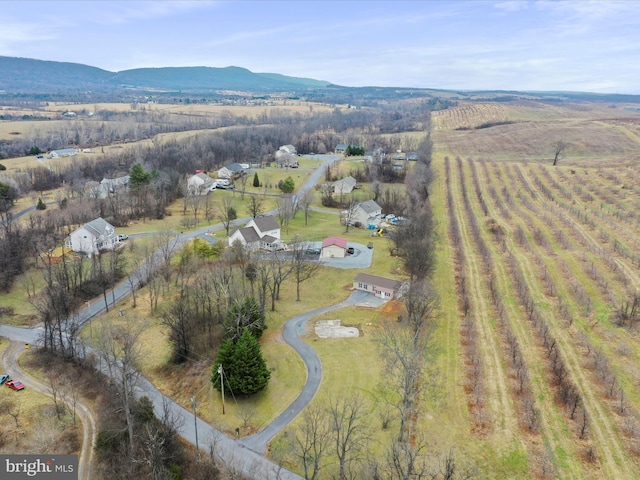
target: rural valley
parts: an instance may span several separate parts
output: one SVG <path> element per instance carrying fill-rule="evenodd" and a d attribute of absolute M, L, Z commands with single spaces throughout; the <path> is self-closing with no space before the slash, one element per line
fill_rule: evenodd
<path fill-rule="evenodd" d="M 327 102 L 317 90 L 298 95 L 227 93 L 206 98 L 189 93 L 150 94 L 109 101 L 0 95 L 0 187 L 0 372 L 23 382 L 23 391 L 0 386 L 0 452 L 80 455 L 81 478 L 466 479 L 640 479 L 640 221 L 640 115 L 637 97 L 485 92 L 367 90 L 358 104 L 358 90 L 335 89 Z M 98 220 L 113 228 L 114 244 L 87 251 L 73 245 L 74 233 Z M 251 373 L 232 373 L 242 349 L 251 361 Z M 381 211 L 367 214 L 372 201 Z"/>

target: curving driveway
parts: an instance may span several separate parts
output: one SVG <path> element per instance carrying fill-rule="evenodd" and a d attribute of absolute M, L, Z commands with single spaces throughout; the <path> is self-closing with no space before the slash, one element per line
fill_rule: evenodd
<path fill-rule="evenodd" d="M 85 404 L 79 400 L 73 405 L 63 397 L 62 400 L 71 408 L 73 408 L 82 425 L 83 435 L 82 447 L 79 455 L 78 478 L 82 480 L 91 480 L 91 468 L 93 461 L 94 446 L 97 438 L 97 433 L 96 420 L 91 409 Z M 11 372 L 12 377 L 20 378 L 20 380 L 31 388 L 47 396 L 51 396 L 49 388 L 46 384 L 30 376 L 19 367 L 18 358 L 24 350 L 23 344 L 19 343 L 13 342 L 5 352 L 3 358 L 3 362 L 7 372 Z"/>

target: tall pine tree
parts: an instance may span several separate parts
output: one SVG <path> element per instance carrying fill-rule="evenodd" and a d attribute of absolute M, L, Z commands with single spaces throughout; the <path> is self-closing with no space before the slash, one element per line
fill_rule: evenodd
<path fill-rule="evenodd" d="M 246 329 L 236 344 L 227 339 L 222 345 L 212 371 L 211 382 L 218 391 L 222 390 L 221 378 L 218 371 L 221 364 L 224 377 L 224 387 L 236 395 L 251 395 L 264 389 L 269 384 L 270 372 L 262 355 L 260 345 L 257 339 Z"/>

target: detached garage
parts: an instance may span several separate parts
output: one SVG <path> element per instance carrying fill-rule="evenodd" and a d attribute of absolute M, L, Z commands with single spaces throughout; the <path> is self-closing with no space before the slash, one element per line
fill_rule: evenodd
<path fill-rule="evenodd" d="M 340 237 L 329 237 L 324 240 L 322 244 L 321 258 L 345 258 L 347 251 L 347 240 Z"/>

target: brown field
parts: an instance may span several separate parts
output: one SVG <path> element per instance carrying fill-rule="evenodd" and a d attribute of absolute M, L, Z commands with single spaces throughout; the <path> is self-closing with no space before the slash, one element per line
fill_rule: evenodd
<path fill-rule="evenodd" d="M 0 120 L 0 140 L 10 140 L 18 136 L 28 136 L 36 131 L 41 133 L 52 132 L 62 129 L 73 129 L 77 123 L 90 122 L 102 122 L 103 120 L 88 117 L 88 113 L 97 113 L 102 111 L 113 112 L 130 112 L 134 109 L 130 103 L 107 103 L 83 104 L 52 102 L 47 106 L 37 109 L 0 106 L 0 115 L 7 114 L 14 116 L 32 115 L 36 117 L 46 117 L 51 120 L 14 120 L 10 121 Z M 140 111 L 158 112 L 181 118 L 190 116 L 199 117 L 242 116 L 253 118 L 272 112 L 280 112 L 308 114 L 312 112 L 327 112 L 344 106 L 294 100 L 282 100 L 263 104 L 257 103 L 253 105 L 167 104 L 138 104 L 135 108 Z M 61 114 L 68 110 L 76 112 L 79 116 L 72 119 L 64 118 Z"/>
<path fill-rule="evenodd" d="M 589 160 L 629 165 L 640 157 L 640 113 L 625 111 L 621 105 L 616 108 L 591 104 L 563 106 L 531 102 L 525 105 L 497 104 L 469 104 L 433 113 L 434 154 L 502 160 L 547 161 L 553 158 L 553 144 L 559 141 L 567 142 L 566 162 Z M 475 128 L 486 122 L 514 122 L 487 128 Z"/>

